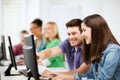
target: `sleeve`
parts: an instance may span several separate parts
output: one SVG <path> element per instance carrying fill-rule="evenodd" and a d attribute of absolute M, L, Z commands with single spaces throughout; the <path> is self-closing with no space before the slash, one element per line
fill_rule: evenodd
<path fill-rule="evenodd" d="M 65 52 L 66 54 L 66 48 L 68 48 L 69 43 L 67 39 L 66 40 L 60 43 L 59 46 L 64 54 Z"/>
<path fill-rule="evenodd" d="M 43 59 L 45 60 L 42 60 L 43 65 L 46 66 L 50 66 L 51 64 L 51 62 L 47 59 Z"/>
<path fill-rule="evenodd" d="M 90 66 L 89 72 L 85 74 L 80 74 L 76 73 L 73 75 L 75 79 L 76 80 L 94 80 L 94 74 L 93 76 L 92 66 Z"/>
<path fill-rule="evenodd" d="M 15 57 L 17 54 L 17 46 L 15 46 L 17 45 L 13 46 L 13 50 Z"/>
<path fill-rule="evenodd" d="M 119 51 L 120 50 L 114 48 L 110 49 L 110 50 L 106 56 L 105 61 L 102 68 L 101 66 L 99 70 L 98 68 L 98 71 L 97 80 L 108 80 L 112 79 L 113 76 L 117 67 L 119 59 L 120 59 L 119 56 L 120 58 Z M 101 61 L 102 63 L 102 60 Z"/>
<path fill-rule="evenodd" d="M 55 57 L 50 58 L 46 61 L 45 61 L 47 65 L 45 66 L 51 66 L 52 63 L 52 66 L 54 62 L 54 64 L 58 62 L 62 62 L 64 61 L 63 55 L 60 55 Z M 50 43 L 49 48 L 51 48 L 57 46 L 60 42 L 60 40 L 56 39 L 55 39 Z M 61 63 L 59 63 L 59 64 L 60 64 Z"/>
<path fill-rule="evenodd" d="M 103 65 L 100 64 L 98 68 L 98 76 L 97 74 L 96 79 L 95 78 L 92 74 L 93 74 L 93 71 L 90 67 L 90 70 L 88 74 L 75 74 L 74 78 L 75 76 L 75 80 L 82 80 L 82 77 L 87 77 L 88 79 L 89 80 L 91 78 L 95 80 L 105 80 L 111 80 L 114 74 L 118 64 L 118 62 L 120 58 L 119 50 L 118 50 L 114 48 L 115 49 L 111 48 L 113 49 L 109 49 L 111 50 L 109 51 L 108 52 L 104 60 L 105 61 L 101 61 L 104 59 L 101 59 L 100 63 L 103 62 Z"/>

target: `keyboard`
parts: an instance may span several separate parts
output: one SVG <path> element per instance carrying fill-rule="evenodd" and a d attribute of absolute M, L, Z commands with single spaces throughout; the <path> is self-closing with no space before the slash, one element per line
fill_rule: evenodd
<path fill-rule="evenodd" d="M 28 77 L 27 70 L 28 69 L 21 69 L 23 70 L 19 70 L 19 72 L 27 77 Z M 39 76 L 41 76 L 40 73 Z"/>
<path fill-rule="evenodd" d="M 27 71 L 27 69 L 23 69 L 18 71 L 20 72 L 20 73 L 26 76 L 28 76 Z"/>

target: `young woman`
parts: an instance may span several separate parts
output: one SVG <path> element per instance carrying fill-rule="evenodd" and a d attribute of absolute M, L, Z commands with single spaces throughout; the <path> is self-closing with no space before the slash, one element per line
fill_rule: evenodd
<path fill-rule="evenodd" d="M 57 25 L 55 22 L 48 22 L 45 27 L 44 30 L 44 37 L 47 44 L 45 49 L 52 48 L 56 46 L 60 43 L 60 39 Z M 58 56 L 55 57 L 51 58 L 50 58 L 46 60 L 43 60 L 43 64 L 48 67 L 65 67 L 64 62 L 64 56 L 62 55 Z"/>
<path fill-rule="evenodd" d="M 88 79 L 97 80 L 120 80 L 120 48 L 119 44 L 115 38 L 110 30 L 108 25 L 104 19 L 100 15 L 96 14 L 92 15 L 91 15 L 85 18 L 82 23 L 82 36 L 83 36 L 85 40 L 84 49 L 84 60 L 86 64 L 91 64 L 91 66 L 89 72 L 86 74 L 77 74 L 76 72 L 75 76 L 74 74 L 75 80 L 80 80 L 85 79 L 90 80 Z"/>
<path fill-rule="evenodd" d="M 36 37 L 35 44 L 36 48 L 36 52 L 39 52 L 45 49 L 46 44 L 43 38 L 42 31 L 42 25 L 43 23 L 41 19 L 36 19 L 38 18 L 34 19 L 31 23 L 30 28 L 31 33 Z"/>

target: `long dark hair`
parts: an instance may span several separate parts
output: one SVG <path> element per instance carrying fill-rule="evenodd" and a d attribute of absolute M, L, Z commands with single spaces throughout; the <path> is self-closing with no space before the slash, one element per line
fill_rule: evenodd
<path fill-rule="evenodd" d="M 102 54 L 102 53 L 110 42 L 111 43 L 119 44 L 115 38 L 110 30 L 108 25 L 104 19 L 103 18 L 103 17 L 97 14 L 95 14 L 93 15 L 87 16 L 83 21 L 82 23 L 86 25 L 86 26 L 91 28 L 91 35 L 92 43 L 90 45 L 84 44 L 84 55 L 83 53 L 84 57 L 84 61 L 87 63 L 94 62 L 99 62 L 101 58 Z"/>

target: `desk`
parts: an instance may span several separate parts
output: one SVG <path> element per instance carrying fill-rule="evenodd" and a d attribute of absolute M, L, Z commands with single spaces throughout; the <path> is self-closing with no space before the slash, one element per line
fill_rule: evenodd
<path fill-rule="evenodd" d="M 23 75 L 17 76 L 4 76 L 4 74 L 1 74 L 1 80 L 27 80 L 28 78 Z M 32 77 L 31 80 L 34 80 Z"/>
<path fill-rule="evenodd" d="M 1 80 L 27 80 L 29 78 L 25 76 L 21 74 L 22 75 L 12 76 L 4 76 L 4 72 L 7 68 L 9 66 L 0 66 L 0 70 L 1 74 L 0 72 L 1 78 Z M 64 68 L 48 68 L 50 71 L 55 72 L 61 72 L 68 71 L 68 69 Z M 13 67 L 11 70 L 11 73 L 16 74 L 14 73 L 18 73 L 18 71 L 16 71 Z M 25 68 L 25 66 L 18 66 L 18 68 Z M 34 78 L 29 79 L 32 80 L 34 80 Z M 39 70 L 39 65 L 38 68 Z"/>

